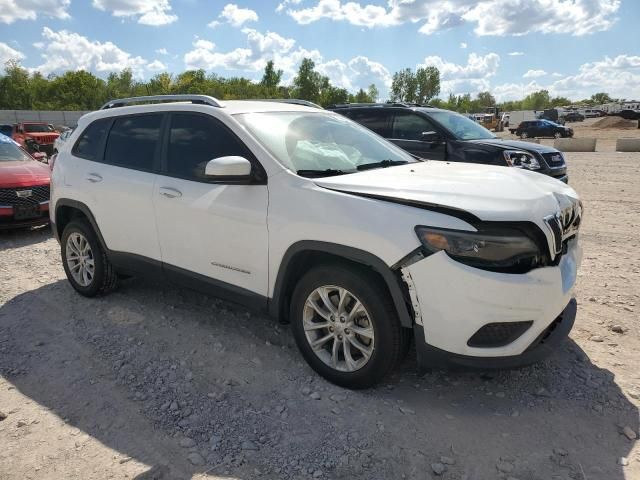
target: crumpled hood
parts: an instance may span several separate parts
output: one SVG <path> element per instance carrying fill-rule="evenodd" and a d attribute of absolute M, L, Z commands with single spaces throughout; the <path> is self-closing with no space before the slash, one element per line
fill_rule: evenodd
<path fill-rule="evenodd" d="M 0 161 L 0 188 L 8 188 L 41 185 L 47 185 L 50 181 L 50 170 L 48 165 L 32 160 L 34 161 L 14 161 L 8 162 L 4 161 Z"/>
<path fill-rule="evenodd" d="M 576 192 L 566 184 L 542 174 L 516 168 L 435 161 L 427 161 L 399 166 L 365 171 L 352 174 L 317 179 L 313 180 L 319 186 L 337 191 L 371 196 L 382 199 L 401 200 L 466 211 L 482 220 L 491 221 L 532 221 L 542 227 L 544 217 L 558 212 L 578 199 Z"/>
<path fill-rule="evenodd" d="M 489 139 L 471 140 L 470 142 L 477 144 L 495 146 L 506 149 L 511 149 L 537 152 L 541 154 L 558 152 L 558 150 L 552 147 L 546 145 L 523 141 L 511 140 L 505 140 L 497 138 L 495 139 Z"/>

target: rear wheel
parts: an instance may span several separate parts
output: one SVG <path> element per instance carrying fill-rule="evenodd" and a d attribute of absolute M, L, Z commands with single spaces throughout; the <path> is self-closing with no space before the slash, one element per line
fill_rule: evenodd
<path fill-rule="evenodd" d="M 333 383 L 349 388 L 367 388 L 382 380 L 404 358 L 408 345 L 407 336 L 400 325 L 392 300 L 380 281 L 364 269 L 336 264 L 314 268 L 302 277 L 294 291 L 291 306 L 292 327 L 297 345 L 306 360 L 315 371 Z"/>
<path fill-rule="evenodd" d="M 520 138 L 524 139 L 529 138 L 529 136 L 528 132 L 524 131 L 522 133 L 521 131 Z"/>
<path fill-rule="evenodd" d="M 117 285 L 117 275 L 108 259 L 104 250 L 91 226 L 85 220 L 74 220 L 65 227 L 61 239 L 61 251 L 63 266 L 68 279 L 74 289 L 84 296 L 91 297 L 109 292 Z"/>
<path fill-rule="evenodd" d="M 564 135 L 560 132 L 556 132 L 555 131 L 554 136 L 556 139 L 564 137 L 562 136 Z"/>

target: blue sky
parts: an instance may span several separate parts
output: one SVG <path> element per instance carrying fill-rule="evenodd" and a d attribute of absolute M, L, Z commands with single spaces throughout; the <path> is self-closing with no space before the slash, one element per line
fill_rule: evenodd
<path fill-rule="evenodd" d="M 258 80 L 266 61 L 272 59 L 285 71 L 284 80 L 289 83 L 302 57 L 312 57 L 320 70 L 336 84 L 352 90 L 375 83 L 385 98 L 392 73 L 407 66 L 434 65 L 440 69 L 443 82 L 441 95 L 489 90 L 501 100 L 516 98 L 543 87 L 555 94 L 580 99 L 602 90 L 627 99 L 640 97 L 640 0 L 629 0 L 385 0 L 239 0 L 235 1 L 197 0 L 0 0 L 0 62 L 17 57 L 25 67 L 53 75 L 68 69 L 86 69 L 102 76 L 129 66 L 139 78 L 147 78 L 161 71 L 180 72 L 188 68 L 201 68 L 224 76 L 241 75 Z"/>

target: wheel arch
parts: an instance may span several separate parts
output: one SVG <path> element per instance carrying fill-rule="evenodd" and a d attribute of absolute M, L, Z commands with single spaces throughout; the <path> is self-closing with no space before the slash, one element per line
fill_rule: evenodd
<path fill-rule="evenodd" d="M 405 287 L 399 277 L 383 260 L 371 253 L 356 248 L 343 245 L 317 241 L 300 241 L 290 246 L 285 253 L 280 264 L 275 283 L 273 295 L 269 302 L 269 314 L 285 322 L 288 318 L 288 307 L 295 284 L 296 279 L 310 266 L 337 261 L 368 268 L 380 278 L 386 287 L 392 299 L 402 326 L 410 329 L 413 324 L 413 318 L 406 300 Z"/>
<path fill-rule="evenodd" d="M 65 227 L 71 220 L 82 218 L 88 221 L 96 234 L 105 252 L 108 252 L 106 244 L 95 219 L 91 211 L 87 205 L 79 201 L 63 198 L 57 200 L 54 215 L 54 232 L 58 240 L 60 240 Z"/>

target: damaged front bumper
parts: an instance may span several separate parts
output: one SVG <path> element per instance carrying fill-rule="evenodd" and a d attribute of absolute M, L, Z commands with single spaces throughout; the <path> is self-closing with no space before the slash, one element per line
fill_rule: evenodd
<path fill-rule="evenodd" d="M 508 274 L 485 271 L 462 264 L 452 259 L 444 252 L 433 254 L 402 269 L 402 275 L 407 285 L 415 317 L 414 334 L 419 363 L 426 368 L 456 364 L 467 367 L 494 368 L 508 368 L 535 362 L 551 353 L 568 334 L 575 320 L 576 306 L 573 290 L 582 254 L 576 238 L 568 242 L 568 250 L 558 265 L 535 269 L 525 274 Z"/>

